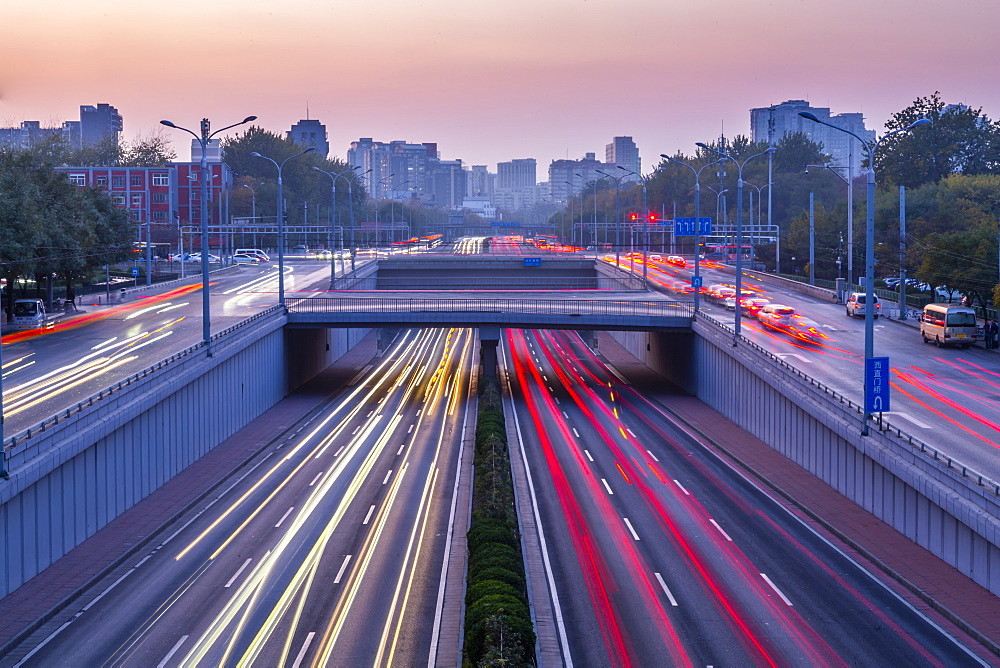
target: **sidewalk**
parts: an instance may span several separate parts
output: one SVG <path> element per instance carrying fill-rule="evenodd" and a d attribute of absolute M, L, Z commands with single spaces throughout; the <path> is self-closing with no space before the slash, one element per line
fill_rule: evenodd
<path fill-rule="evenodd" d="M 920 611 L 935 611 L 994 653 L 1000 656 L 1000 599 L 885 523 L 699 400 L 676 389 L 664 378 L 638 361 L 608 334 L 599 334 L 599 353 L 632 382 L 647 389 L 653 397 L 682 422 L 705 437 L 717 450 L 807 516 L 805 520 L 846 547 L 845 551 L 874 571 L 882 571 L 905 588 L 904 597 Z"/>
<path fill-rule="evenodd" d="M 80 596 L 86 588 L 146 548 L 168 524 L 197 504 L 285 431 L 311 412 L 335 390 L 353 378 L 376 353 L 375 332 L 370 332 L 358 345 L 327 369 L 239 431 L 16 590 L 0 600 L 0 657 Z"/>

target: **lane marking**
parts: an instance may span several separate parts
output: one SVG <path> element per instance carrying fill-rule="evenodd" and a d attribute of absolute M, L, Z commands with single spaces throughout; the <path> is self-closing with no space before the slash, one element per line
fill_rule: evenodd
<path fill-rule="evenodd" d="M 675 484 L 679 487 L 684 494 L 690 496 L 690 493 L 678 480 L 674 479 Z"/>
<path fill-rule="evenodd" d="M 733 539 L 727 534 L 715 520 L 710 518 L 709 520 L 712 525 L 724 536 L 727 541 L 732 542 Z"/>
<path fill-rule="evenodd" d="M 334 457 L 335 457 L 339 456 L 346 446 L 343 446 L 343 445 L 334 453 Z"/>
<path fill-rule="evenodd" d="M 343 575 L 346 570 L 349 563 L 353 555 L 346 555 L 341 567 L 338 572 L 333 582 L 335 584 L 339 584 Z"/>
<path fill-rule="evenodd" d="M 317 474 L 314 478 L 309 484 L 310 487 L 314 486 L 317 481 L 318 481 L 323 474 L 322 470 L 321 472 Z"/>
<path fill-rule="evenodd" d="M 352 435 L 356 435 L 359 430 L 361 429 L 361 425 L 358 425 L 354 430 L 352 433 Z"/>
<path fill-rule="evenodd" d="M 558 398 L 559 397 L 553 397 L 554 400 L 557 405 L 558 405 L 561 403 Z M 553 388 L 550 385 L 549 388 L 548 388 L 550 392 L 554 392 Z"/>
<path fill-rule="evenodd" d="M 636 436 L 633 431 L 629 428 L 625 428 L 629 435 L 630 435 L 634 438 L 636 438 Z"/>
<path fill-rule="evenodd" d="M 245 568 L 251 563 L 252 559 L 248 558 L 232 577 L 224 586 L 224 588 L 230 588 L 238 578 Z"/>
<path fill-rule="evenodd" d="M 307 635 L 302 647 L 297 655 L 292 667 L 293 668 L 299 668 L 304 660 L 307 651 L 315 635 L 315 632 L 309 632 Z"/>
<path fill-rule="evenodd" d="M 623 517 L 623 519 L 634 539 L 634 540 L 639 541 L 640 539 L 630 522 L 628 518 Z"/>
<path fill-rule="evenodd" d="M 413 430 L 414 426 L 415 425 L 411 424 L 408 429 L 407 434 L 411 433 Z"/>
<path fill-rule="evenodd" d="M 770 579 L 766 574 L 760 573 L 761 576 L 767 583 L 780 597 L 788 606 L 793 606 L 792 602 L 785 596 L 782 592 Z"/>
<path fill-rule="evenodd" d="M 659 462 L 659 460 L 651 451 L 647 449 L 647 453 L 652 457 L 654 461 Z"/>
<path fill-rule="evenodd" d="M 568 414 L 564 411 L 562 411 L 564 418 L 569 419 L 569 418 Z"/>
<path fill-rule="evenodd" d="M 151 553 L 142 559 L 137 563 L 135 565 L 132 569 L 136 569 L 138 568 L 147 561 L 154 556 L 154 553 Z"/>
<path fill-rule="evenodd" d="M 588 450 L 584 449 L 584 452 L 590 461 L 593 462 L 594 460 Z"/>
<path fill-rule="evenodd" d="M 613 492 L 605 479 L 602 478 L 601 481 L 606 489 L 609 495 L 613 495 Z"/>
<path fill-rule="evenodd" d="M 189 636 L 184 634 L 164 657 L 158 665 L 157 663 L 157 668 L 164 668 L 172 657 L 180 648 Z"/>
<path fill-rule="evenodd" d="M 389 470 L 386 475 L 383 481 L 382 485 L 385 485 L 388 481 L 393 471 L 394 470 Z"/>
<path fill-rule="evenodd" d="M 374 413 L 374 409 L 367 414 L 366 418 L 370 418 Z"/>
<path fill-rule="evenodd" d="M 365 517 L 365 518 L 362 524 L 366 525 L 368 524 L 373 513 L 376 507 L 375 505 L 371 505 L 369 510 Z"/>
<path fill-rule="evenodd" d="M 279 528 L 282 523 L 294 509 L 294 507 L 290 507 L 281 517 L 278 521 L 274 526 L 275 528 Z"/>
<path fill-rule="evenodd" d="M 572 428 L 573 434 L 574 432 L 575 437 L 580 438 L 580 435 L 576 429 L 577 428 Z"/>
<path fill-rule="evenodd" d="M 120 577 L 87 605 L 82 608 L 82 611 L 87 611 L 113 589 L 124 580 L 128 576 L 136 569 L 132 568 Z"/>
<path fill-rule="evenodd" d="M 406 443 L 402 443 L 396 454 L 398 456 L 400 455 L 405 447 Z"/>
<path fill-rule="evenodd" d="M 664 581 L 660 573 L 656 572 L 654 574 L 661 587 L 665 593 L 669 600 L 672 606 L 677 607 L 678 604 L 671 592 Z"/>

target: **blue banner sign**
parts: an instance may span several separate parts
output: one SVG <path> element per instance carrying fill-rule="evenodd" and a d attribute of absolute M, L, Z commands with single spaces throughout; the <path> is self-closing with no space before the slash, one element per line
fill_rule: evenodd
<path fill-rule="evenodd" d="M 523 259 L 523 266 L 528 267 L 536 267 L 541 266 L 542 258 L 538 257 L 527 257 Z"/>
<path fill-rule="evenodd" d="M 695 221 L 695 217 L 679 217 L 674 219 L 674 236 L 695 236 L 696 232 Z M 699 223 L 697 233 L 702 236 L 710 235 L 712 231 L 712 217 L 701 217 L 697 219 Z"/>
<path fill-rule="evenodd" d="M 888 412 L 890 408 L 890 369 L 888 357 L 877 357 L 865 359 L 865 413 L 875 413 Z"/>
<path fill-rule="evenodd" d="M 490 227 L 520 227 L 521 223 L 519 222 L 498 221 L 494 221 L 490 223 Z"/>

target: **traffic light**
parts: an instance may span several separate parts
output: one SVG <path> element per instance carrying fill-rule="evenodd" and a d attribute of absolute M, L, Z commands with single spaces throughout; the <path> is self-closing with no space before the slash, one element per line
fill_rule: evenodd
<path fill-rule="evenodd" d="M 630 221 L 637 221 L 638 217 L 638 213 L 633 212 L 629 214 L 629 217 Z"/>
<path fill-rule="evenodd" d="M 651 212 L 647 214 L 647 218 L 648 222 L 652 224 L 657 222 L 656 214 Z"/>

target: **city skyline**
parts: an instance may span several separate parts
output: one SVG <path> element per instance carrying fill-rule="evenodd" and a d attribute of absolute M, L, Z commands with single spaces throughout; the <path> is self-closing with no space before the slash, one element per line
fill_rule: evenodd
<path fill-rule="evenodd" d="M 750 133 L 749 109 L 797 98 L 839 112 L 863 112 L 868 127 L 881 131 L 890 114 L 939 89 L 945 102 L 981 107 L 991 118 L 1000 115 L 1000 94 L 987 85 L 998 50 L 990 31 L 1000 17 L 1000 6 L 980 0 L 945 7 L 930 1 L 885 0 L 876 6 L 851 0 L 829 7 L 784 0 L 739 3 L 635 0 L 626 8 L 606 0 L 481 6 L 473 13 L 453 11 L 458 4 L 440 0 L 416 7 L 390 2 L 362 7 L 330 7 L 292 2 L 275 12 L 263 3 L 216 3 L 208 8 L 183 0 L 163 15 L 117 0 L 101 4 L 101 11 L 56 0 L 11 8 L 0 39 L 0 126 L 36 119 L 48 124 L 72 119 L 81 102 L 109 102 L 122 112 L 125 139 L 158 131 L 160 118 L 193 128 L 206 116 L 216 128 L 255 114 L 260 126 L 280 134 L 307 116 L 327 125 L 332 156 L 343 159 L 352 140 L 368 136 L 438 144 L 442 158 L 492 166 L 515 158 L 534 157 L 540 165 L 602 151 L 612 136 L 632 135 L 648 169 L 659 153 L 694 152 L 694 142 Z M 182 161 L 188 157 L 187 142 L 168 136 Z"/>

